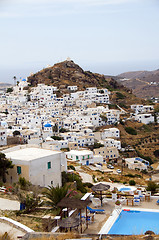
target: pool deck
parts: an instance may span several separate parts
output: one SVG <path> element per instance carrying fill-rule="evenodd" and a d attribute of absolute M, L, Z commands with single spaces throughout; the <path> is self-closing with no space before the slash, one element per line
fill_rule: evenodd
<path fill-rule="evenodd" d="M 94 221 L 95 222 L 90 223 L 88 227 L 89 228 L 85 230 L 84 233 L 89 234 L 98 234 L 108 219 L 112 214 L 115 208 L 115 203 L 110 201 L 102 207 L 100 208 L 105 209 L 105 213 L 103 214 L 95 214 Z M 148 202 L 145 201 L 141 202 L 141 204 L 137 206 L 128 206 L 123 204 L 122 207 L 122 208 L 129 209 L 139 209 L 137 210 L 151 209 L 158 210 L 159 212 L 159 205 L 156 204 L 156 200 L 158 199 L 153 199 Z M 91 206 L 92 208 L 94 207 L 92 206 Z"/>

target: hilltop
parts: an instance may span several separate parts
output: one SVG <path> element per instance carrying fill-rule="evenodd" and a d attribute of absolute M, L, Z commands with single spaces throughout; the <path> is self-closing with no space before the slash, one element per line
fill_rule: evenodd
<path fill-rule="evenodd" d="M 136 71 L 123 73 L 117 76 L 118 78 L 118 80 L 117 81 L 122 84 L 126 87 L 130 88 L 135 95 L 139 97 L 144 98 L 159 97 L 159 69 L 158 69 L 154 71 Z"/>
<path fill-rule="evenodd" d="M 72 85 L 77 85 L 79 90 L 83 90 L 87 87 L 95 86 L 98 87 L 121 87 L 121 84 L 119 84 L 110 76 L 106 76 L 88 71 L 84 71 L 80 66 L 76 64 L 71 60 L 68 60 L 55 64 L 51 67 L 46 68 L 29 77 L 28 78 L 29 83 L 30 81 L 31 86 L 35 86 L 39 83 L 44 83 L 48 85 L 54 85 L 58 87 L 59 88 L 66 87 Z"/>
<path fill-rule="evenodd" d="M 44 69 L 28 77 L 28 83 L 29 81 L 31 87 L 37 86 L 37 84 L 42 83 L 49 85 L 53 85 L 57 87 L 60 91 L 59 90 L 59 94 L 68 93 L 67 86 L 74 85 L 78 86 L 78 90 L 85 90 L 85 88 L 90 87 L 107 88 L 112 92 L 111 97 L 111 103 L 121 105 L 121 107 L 128 108 L 130 104 L 139 103 L 143 103 L 143 100 L 137 98 L 132 94 L 131 90 L 124 86 L 120 83 L 117 82 L 115 77 L 102 75 L 103 74 L 93 73 L 89 71 L 85 71 L 78 65 L 71 60 L 67 60 L 62 62 L 54 64 L 53 66 Z"/>

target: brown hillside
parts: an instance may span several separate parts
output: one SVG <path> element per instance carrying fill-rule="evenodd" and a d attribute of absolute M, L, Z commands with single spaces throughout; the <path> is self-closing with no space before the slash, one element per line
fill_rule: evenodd
<path fill-rule="evenodd" d="M 157 97 L 159 97 L 159 68 L 158 70 L 152 71 L 138 71 L 122 73 L 123 74 L 118 75 L 118 81 L 128 88 L 132 89 L 132 91 L 136 96 L 144 98 Z M 123 80 L 122 80 L 123 78 L 127 78 Z"/>
<path fill-rule="evenodd" d="M 88 71 L 84 71 L 80 66 L 76 64 L 71 60 L 69 62 L 68 60 L 58 63 L 51 67 L 46 68 L 28 77 L 28 83 L 29 81 L 31 86 L 35 86 L 40 83 L 44 83 L 44 84 L 57 86 L 59 88 L 65 88 L 70 85 L 77 85 L 80 91 L 88 87 L 106 87 L 110 89 L 124 89 L 128 91 L 130 91 L 124 87 L 124 86 L 116 82 L 114 78 L 110 76 L 106 76 Z"/>
<path fill-rule="evenodd" d="M 60 93 L 67 93 L 67 86 L 73 85 L 77 85 L 78 86 L 78 90 L 83 90 L 87 87 L 88 87 L 108 88 L 111 92 L 112 90 L 111 99 L 111 103 L 121 105 L 121 107 L 126 108 L 131 104 L 137 103 L 140 104 L 144 101 L 134 96 L 129 89 L 125 87 L 120 83 L 119 83 L 112 77 L 90 72 L 91 71 L 85 71 L 78 65 L 71 61 L 66 60 L 62 62 L 58 63 L 51 67 L 47 68 L 44 69 L 29 77 L 28 78 L 29 83 L 30 81 L 30 86 L 35 86 L 40 83 L 44 83 L 44 84 L 57 86 L 60 90 Z M 119 96 L 117 98 L 117 92 L 122 92 L 123 96 L 123 98 Z"/>

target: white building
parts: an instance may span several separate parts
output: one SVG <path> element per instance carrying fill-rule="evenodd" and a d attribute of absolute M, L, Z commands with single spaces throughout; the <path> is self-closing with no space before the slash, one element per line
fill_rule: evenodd
<path fill-rule="evenodd" d="M 145 113 L 152 112 L 154 110 L 154 106 L 152 105 L 145 105 L 133 104 L 135 105 L 131 105 L 131 109 L 137 114 L 141 113 Z"/>
<path fill-rule="evenodd" d="M 66 155 L 66 159 L 69 160 L 78 161 L 80 164 L 85 165 L 90 165 L 88 164 L 93 163 L 93 152 L 88 150 L 72 150 L 70 151 L 65 153 Z"/>
<path fill-rule="evenodd" d="M 121 141 L 110 138 L 106 138 L 106 139 L 101 140 L 103 141 L 99 141 L 103 144 L 104 144 L 105 147 L 116 147 L 119 151 L 121 148 Z"/>
<path fill-rule="evenodd" d="M 70 91 L 77 91 L 78 89 L 78 87 L 76 86 L 69 86 L 66 88 Z"/>
<path fill-rule="evenodd" d="M 102 139 L 109 138 L 120 138 L 120 130 L 117 128 L 111 128 L 107 129 L 104 129 L 102 133 L 101 132 L 101 137 Z"/>
<path fill-rule="evenodd" d="M 135 157 L 137 158 L 125 158 L 125 163 L 128 168 L 131 169 L 147 170 L 149 165 L 149 162 L 139 157 Z"/>
<path fill-rule="evenodd" d="M 148 113 L 146 114 L 139 114 L 134 116 L 135 120 L 141 122 L 139 123 L 147 124 L 155 122 L 154 121 L 154 116 L 151 115 L 153 114 Z"/>
<path fill-rule="evenodd" d="M 101 148 L 97 148 L 93 150 L 93 153 L 96 155 L 100 155 L 102 156 L 104 160 L 102 161 L 108 161 L 113 159 L 117 159 L 119 157 L 119 153 L 117 148 L 115 147 L 99 147 Z"/>
<path fill-rule="evenodd" d="M 7 144 L 7 130 L 5 128 L 1 127 L 0 128 L 0 146 L 8 145 Z"/>
<path fill-rule="evenodd" d="M 63 160 L 64 162 L 63 157 L 61 152 L 37 148 L 26 148 L 16 150 L 8 149 L 7 150 L 2 152 L 6 154 L 6 157 L 10 159 L 13 163 L 14 164 L 14 168 L 9 170 L 9 175 L 7 175 L 7 181 L 11 183 L 19 181 L 19 177 L 23 177 L 27 180 L 31 182 L 32 184 L 39 185 L 45 187 L 49 185 L 56 187 L 57 185 L 61 186 L 61 163 Z"/>

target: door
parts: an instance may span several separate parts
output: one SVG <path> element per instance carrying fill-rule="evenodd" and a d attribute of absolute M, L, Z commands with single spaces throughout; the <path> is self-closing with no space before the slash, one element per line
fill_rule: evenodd
<path fill-rule="evenodd" d="M 87 167 L 89 164 L 89 160 L 87 160 L 86 163 Z"/>

